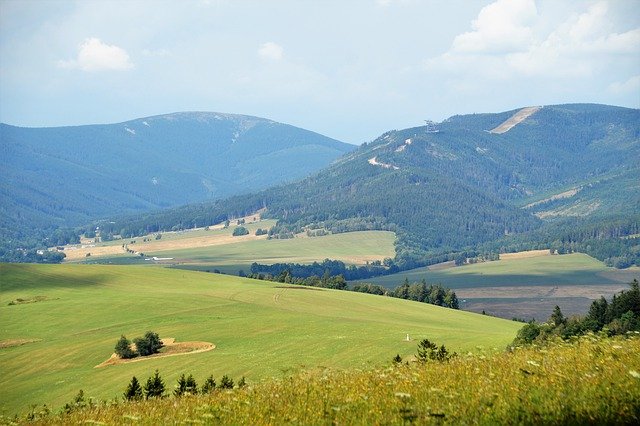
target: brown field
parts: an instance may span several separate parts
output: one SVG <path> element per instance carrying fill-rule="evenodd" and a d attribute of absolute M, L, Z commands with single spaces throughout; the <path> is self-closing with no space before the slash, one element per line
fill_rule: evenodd
<path fill-rule="evenodd" d="M 516 259 L 531 258 L 535 257 L 548 256 L 550 255 L 550 251 L 547 249 L 545 250 L 535 250 L 525 251 L 513 253 L 506 253 L 500 254 L 500 260 Z"/>
<path fill-rule="evenodd" d="M 126 253 L 124 248 L 120 245 L 113 245 L 109 246 L 97 246 L 93 247 L 85 246 L 65 246 L 64 253 L 66 256 L 65 261 L 83 260 L 88 257 L 87 254 L 91 256 L 111 256 Z"/>
<path fill-rule="evenodd" d="M 498 134 L 502 134 L 507 132 L 515 126 L 523 121 L 532 115 L 536 112 L 542 108 L 539 106 L 532 107 L 527 107 L 522 109 L 518 111 L 512 116 L 507 120 L 496 127 L 489 132 L 491 133 Z"/>
<path fill-rule="evenodd" d="M 30 343 L 41 341 L 41 339 L 6 339 L 8 340 L 4 340 L 0 341 L 0 349 L 2 349 L 12 347 L 19 346 Z"/>
<path fill-rule="evenodd" d="M 154 240 L 144 243 L 128 244 L 127 248 L 140 252 L 152 252 L 206 247 L 245 242 L 251 240 L 266 239 L 267 235 L 258 236 L 251 234 L 240 236 L 231 236 L 232 228 L 230 228 L 228 234 L 223 235 L 219 234 L 215 234 L 208 236 L 202 236 L 191 238 L 187 238 L 171 240 Z"/>

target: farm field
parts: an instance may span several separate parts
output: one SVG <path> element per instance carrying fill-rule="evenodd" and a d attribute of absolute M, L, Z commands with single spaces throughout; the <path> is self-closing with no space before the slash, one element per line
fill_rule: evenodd
<path fill-rule="evenodd" d="M 159 369 L 170 388 L 181 373 L 192 373 L 197 377 L 229 375 L 237 379 L 244 375 L 251 384 L 270 377 L 280 377 L 309 367 L 360 368 L 387 364 L 396 353 L 406 358 L 415 353 L 418 340 L 426 337 L 459 352 L 476 351 L 480 345 L 485 351 L 502 350 L 512 340 L 521 324 L 496 318 L 385 297 L 348 292 L 294 287 L 221 275 L 160 268 L 144 268 L 135 266 L 2 264 L 0 296 L 0 387 L 3 391 L 0 410 L 4 415 L 26 410 L 30 404 L 45 404 L 56 409 L 73 398 L 79 389 L 84 389 L 88 398 L 109 399 L 120 395 L 133 375 L 143 379 Z M 149 330 L 157 331 L 161 337 L 173 337 L 178 342 L 210 342 L 216 348 L 206 352 L 95 368 L 109 358 L 120 335 L 134 338 Z M 19 299 L 33 302 L 8 305 Z"/>
<path fill-rule="evenodd" d="M 623 270 L 607 267 L 601 262 L 585 254 L 577 253 L 552 256 L 539 251 L 500 255 L 502 260 L 455 267 L 448 265 L 416 269 L 388 276 L 372 278 L 366 281 L 390 287 L 400 285 L 406 277 L 410 282 L 419 281 L 424 278 L 429 283 L 439 283 L 456 290 L 462 309 L 478 312 L 484 310 L 488 313 L 506 318 L 516 318 L 546 320 L 556 304 L 560 306 L 566 314 L 574 314 L 585 313 L 592 301 L 603 295 L 609 298 L 615 293 L 627 287 L 627 283 L 636 278 L 640 278 L 640 269 L 634 268 Z"/>
<path fill-rule="evenodd" d="M 253 262 L 269 264 L 283 262 L 310 263 L 327 259 L 340 260 L 348 264 L 363 264 L 367 261 L 382 260 L 387 257 L 395 257 L 395 234 L 387 231 L 361 231 L 314 237 L 298 237 L 291 239 L 276 239 L 268 240 L 263 237 L 248 236 L 242 237 L 228 237 L 234 239 L 232 243 L 179 249 L 154 251 L 151 246 L 144 249 L 145 257 L 172 258 L 168 260 L 155 262 L 185 269 L 208 270 L 217 269 L 225 273 L 236 274 L 241 270 L 247 272 Z M 105 258 L 100 261 L 104 263 L 110 262 L 117 263 L 122 262 L 124 258 Z M 136 263 L 142 263 L 141 259 L 136 259 Z M 96 259 L 90 259 L 86 262 L 94 262 Z"/>

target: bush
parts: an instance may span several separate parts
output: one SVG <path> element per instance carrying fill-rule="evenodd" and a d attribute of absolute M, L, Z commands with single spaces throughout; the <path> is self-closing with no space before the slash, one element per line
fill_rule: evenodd
<path fill-rule="evenodd" d="M 247 235 L 249 234 L 249 230 L 246 228 L 242 226 L 237 226 L 234 230 L 232 234 L 234 236 L 240 236 Z"/>

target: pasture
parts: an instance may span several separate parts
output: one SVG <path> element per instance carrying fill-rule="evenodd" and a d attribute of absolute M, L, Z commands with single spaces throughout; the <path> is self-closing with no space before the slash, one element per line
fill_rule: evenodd
<path fill-rule="evenodd" d="M 514 337 L 521 324 L 510 321 L 408 301 L 358 293 L 295 287 L 228 276 L 162 268 L 147 268 L 134 266 L 1 264 L 0 297 L 0 387 L 2 394 L 0 410 L 7 415 L 26 410 L 30 404 L 45 404 L 56 409 L 73 398 L 79 389 L 84 389 L 88 398 L 110 399 L 120 395 L 133 375 L 143 380 L 159 368 L 170 390 L 180 373 L 192 373 L 197 377 L 229 375 L 237 379 L 244 375 L 252 383 L 314 367 L 329 367 L 339 369 L 367 368 L 387 364 L 396 353 L 408 358 L 415 353 L 418 339 L 428 338 L 456 351 L 501 351 Z M 216 346 L 214 350 L 181 356 L 157 358 L 99 368 L 94 368 L 109 358 L 120 335 L 139 336 L 149 330 L 157 331 L 161 337 L 173 337 L 178 342 L 209 342 Z M 19 298 L 35 302 L 8 305 Z"/>

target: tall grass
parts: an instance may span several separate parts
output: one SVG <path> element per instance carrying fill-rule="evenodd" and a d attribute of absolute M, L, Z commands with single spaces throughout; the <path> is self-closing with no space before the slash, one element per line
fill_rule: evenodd
<path fill-rule="evenodd" d="M 149 424 L 175 423 L 204 424 L 403 424 L 411 423 L 490 424 L 639 424 L 640 414 L 640 335 L 604 339 L 592 334 L 570 342 L 557 342 L 545 347 L 516 348 L 512 351 L 491 355 L 461 355 L 448 362 L 423 364 L 412 362 L 377 369 L 343 371 L 314 369 L 283 379 L 270 381 L 231 391 L 218 391 L 211 395 L 103 405 L 66 414 L 53 415 L 39 419 L 38 423 L 126 423 Z"/>

